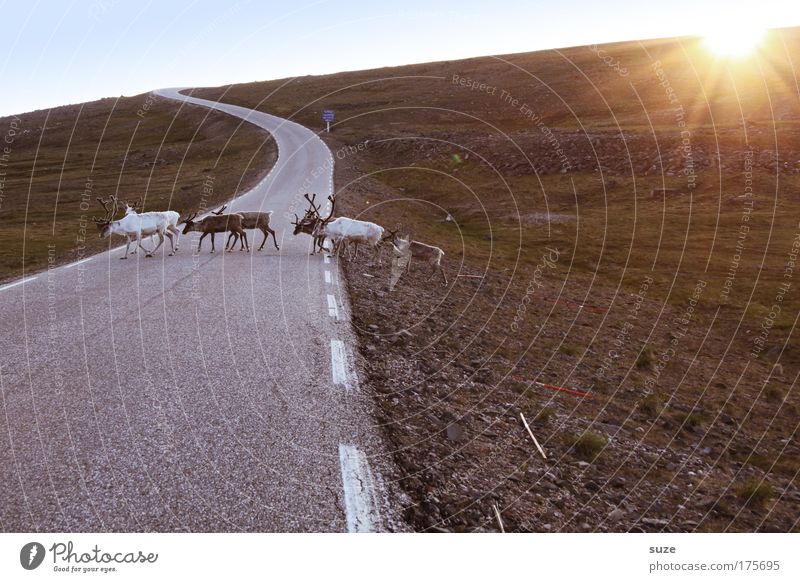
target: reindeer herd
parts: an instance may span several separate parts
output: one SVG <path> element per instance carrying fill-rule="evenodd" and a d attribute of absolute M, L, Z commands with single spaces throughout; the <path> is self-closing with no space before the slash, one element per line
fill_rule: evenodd
<path fill-rule="evenodd" d="M 198 247 L 199 252 L 205 237 L 211 235 L 211 253 L 215 252 L 215 234 L 229 232 L 224 250 L 233 251 L 238 240 L 241 250 L 250 251 L 246 230 L 260 230 L 265 236 L 258 250 L 262 250 L 271 234 L 276 250 L 280 250 L 275 231 L 269 226 L 273 212 L 236 212 L 224 214 L 225 206 L 198 221 L 196 212 L 182 220 L 176 211 L 149 212 L 139 213 L 136 204 L 125 203 L 125 215 L 119 220 L 114 219 L 119 207 L 116 196 L 106 199 L 96 198 L 105 211 L 103 218 L 92 217 L 103 239 L 115 234 L 126 237 L 127 243 L 123 260 L 141 248 L 149 258 L 161 247 L 166 237 L 170 242 L 170 257 L 178 251 L 179 225 L 184 225 L 182 233 L 201 232 Z M 382 248 L 391 245 L 395 258 L 405 258 L 402 262 L 409 271 L 412 260 L 428 263 L 441 276 L 446 287 L 447 281 L 442 262 L 445 254 L 440 248 L 399 236 L 396 231 L 389 231 L 375 223 L 343 217 L 333 218 L 336 202 L 334 195 L 327 197 L 331 204 L 327 217 L 323 218 L 315 196 L 304 195 L 309 205 L 302 219 L 295 214 L 293 235 L 306 234 L 312 237 L 312 255 L 327 250 L 336 257 L 348 250 L 350 259 L 357 257 L 360 244 L 371 248 L 380 265 Z M 152 249 L 147 249 L 142 243 L 144 238 L 158 236 L 158 244 Z M 328 250 L 325 245 L 329 239 L 332 245 Z M 136 245 L 129 251 L 135 240 Z"/>

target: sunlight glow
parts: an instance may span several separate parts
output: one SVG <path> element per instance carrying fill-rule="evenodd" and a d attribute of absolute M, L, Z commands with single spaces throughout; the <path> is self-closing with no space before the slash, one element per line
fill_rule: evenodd
<path fill-rule="evenodd" d="M 727 58 L 742 58 L 748 56 L 753 53 L 763 40 L 765 33 L 763 29 L 751 26 L 742 25 L 738 26 L 728 26 L 719 29 L 705 36 L 704 39 L 705 45 L 715 54 L 720 57 Z"/>

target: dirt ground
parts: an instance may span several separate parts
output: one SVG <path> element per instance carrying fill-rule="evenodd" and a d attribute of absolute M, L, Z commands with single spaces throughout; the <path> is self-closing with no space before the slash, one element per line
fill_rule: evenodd
<path fill-rule="evenodd" d="M 403 513 L 417 531 L 498 531 L 498 511 L 505 531 L 673 531 L 797 531 L 800 499 L 796 478 L 800 453 L 796 439 L 797 407 L 792 378 L 776 368 L 767 387 L 760 380 L 770 375 L 771 363 L 754 363 L 749 376 L 725 368 L 733 325 L 706 337 L 714 310 L 699 307 L 682 326 L 676 324 L 707 290 L 697 281 L 683 301 L 665 305 L 659 283 L 645 274 L 626 293 L 602 283 L 591 289 L 591 273 L 573 272 L 552 245 L 536 248 L 536 264 L 512 270 L 464 261 L 464 254 L 446 257 L 449 286 L 444 288 L 430 267 L 416 263 L 390 292 L 388 251 L 381 266 L 366 252 L 353 261 L 342 259 L 361 348 L 365 384 L 374 391 L 383 431 L 403 475 L 399 484 L 413 501 Z M 335 170 L 340 214 L 354 217 L 386 202 L 404 199 L 403 193 L 362 175 L 366 161 L 354 155 L 340 158 Z M 662 369 L 658 361 L 671 346 L 676 346 L 673 362 Z M 383 222 L 389 229 L 402 224 L 408 217 L 397 212 L 395 225 L 388 214 Z M 523 422 L 523 415 L 546 457 L 539 452 Z M 327 138 L 333 150 L 343 147 L 333 138 Z"/>

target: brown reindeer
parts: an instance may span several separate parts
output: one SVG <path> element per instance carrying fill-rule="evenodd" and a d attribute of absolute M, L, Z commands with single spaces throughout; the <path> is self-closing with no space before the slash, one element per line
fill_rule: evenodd
<path fill-rule="evenodd" d="M 194 221 L 198 213 L 194 213 L 183 221 L 186 225 L 183 231 L 183 234 L 195 231 L 203 233 L 200 238 L 198 246 L 198 252 L 201 250 L 202 242 L 206 235 L 211 234 L 212 252 L 215 252 L 215 234 L 219 232 L 225 232 L 229 231 L 243 238 L 244 244 L 248 252 L 250 251 L 246 233 L 243 229 L 242 223 L 244 218 L 238 213 L 208 216 L 199 221 Z"/>
<path fill-rule="evenodd" d="M 295 227 L 293 234 L 297 235 L 301 233 L 311 235 L 313 239 L 312 255 L 319 251 L 321 253 L 324 249 L 325 236 L 320 235 L 321 227 L 331 221 L 334 212 L 336 199 L 334 195 L 327 198 L 331 203 L 331 208 L 328 216 L 323 220 L 319 211 L 320 207 L 315 204 L 316 194 L 311 197 L 306 193 L 304 196 L 309 203 L 309 207 L 301 220 L 295 213 L 295 221 L 292 223 Z"/>
<path fill-rule="evenodd" d="M 264 239 L 258 250 L 262 250 L 271 233 L 276 250 L 281 250 L 277 243 L 275 231 L 270 228 L 270 221 L 273 210 L 266 212 L 236 212 L 243 217 L 242 224 L 242 229 L 259 229 L 264 235 Z M 231 232 L 227 240 L 225 248 L 228 249 L 229 245 L 233 248 L 240 238 L 235 232 Z M 228 206 L 224 206 L 211 214 L 220 216 Z M 244 250 L 244 242 L 241 238 L 240 246 L 240 250 Z M 230 243 L 233 238 L 233 244 Z"/>

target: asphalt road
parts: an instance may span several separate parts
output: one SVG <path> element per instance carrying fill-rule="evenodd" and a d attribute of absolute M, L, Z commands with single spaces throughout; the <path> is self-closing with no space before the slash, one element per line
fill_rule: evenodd
<path fill-rule="evenodd" d="M 196 254 L 197 234 L 182 237 L 179 254 L 121 261 L 119 248 L 0 289 L 0 530 L 9 531 L 358 531 L 396 527 L 382 478 L 381 460 L 386 458 L 369 412 L 370 404 L 351 369 L 355 348 L 345 299 L 337 284 L 336 264 L 309 255 L 310 237 L 292 236 L 289 215 L 306 207 L 301 195 L 307 191 L 326 197 L 332 191 L 332 153 L 313 132 L 292 122 L 239 107 L 186 97 L 173 90 L 161 90 L 160 95 L 222 110 L 270 131 L 280 147 L 278 163 L 261 183 L 233 203 L 232 210 L 271 210 L 281 252 L 268 243 L 261 252 L 221 253 L 220 234 L 216 254 L 211 254 L 207 236 L 202 253 Z M 262 233 L 250 230 L 251 245 L 260 245 Z"/>

